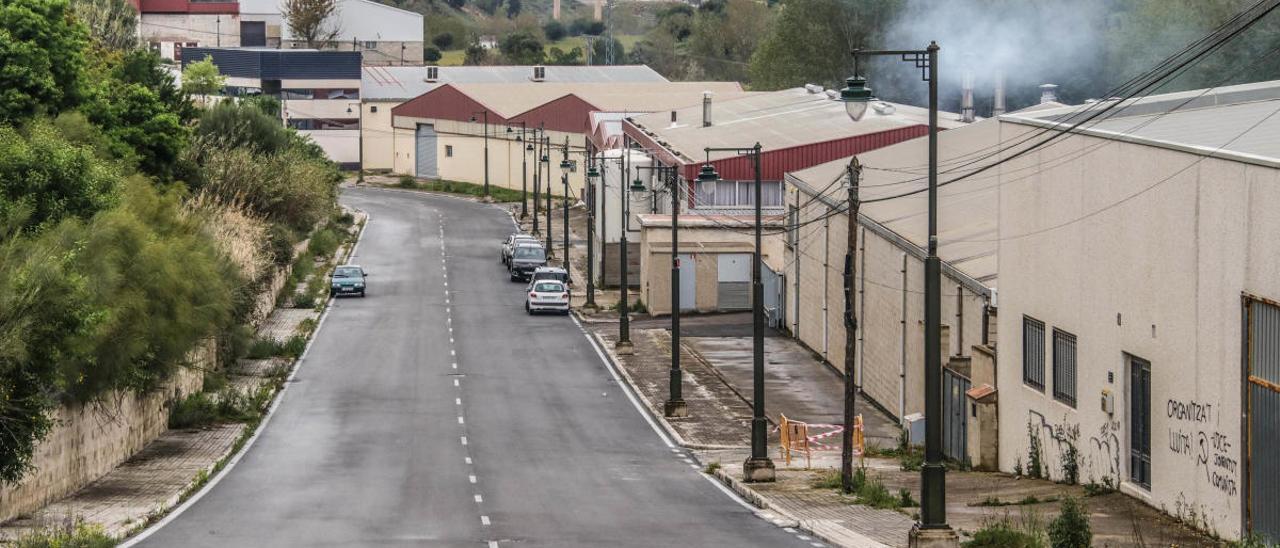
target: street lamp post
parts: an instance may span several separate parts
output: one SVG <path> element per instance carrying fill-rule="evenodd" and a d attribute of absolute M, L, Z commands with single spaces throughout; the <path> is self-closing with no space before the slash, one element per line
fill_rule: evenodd
<path fill-rule="evenodd" d="M 923 50 L 854 50 L 855 75 L 847 80 L 848 87 L 841 90 L 841 97 L 851 118 L 856 122 L 861 118 L 871 97 L 864 80 L 857 75 L 856 59 L 865 56 L 896 56 L 922 70 L 922 78 L 929 85 L 928 180 L 928 239 L 925 263 L 925 376 L 925 457 L 921 472 L 921 505 L 920 520 L 913 529 L 909 540 L 912 546 L 955 546 L 957 542 L 956 532 L 947 524 L 945 512 L 945 471 L 941 448 L 941 309 L 941 263 L 937 253 L 938 119 L 938 45 L 933 41 Z"/>
<path fill-rule="evenodd" d="M 630 142 L 628 137 L 624 135 L 624 145 L 621 151 L 622 155 L 620 161 L 622 168 L 620 176 L 621 216 L 620 247 L 620 299 L 618 305 L 620 313 L 619 336 L 615 346 L 615 352 L 619 355 L 631 355 L 633 351 L 633 346 L 629 336 L 629 309 L 627 261 L 628 247 L 627 236 L 629 220 L 629 202 L 630 198 L 626 180 L 630 178 Z"/>
<path fill-rule="evenodd" d="M 546 175 L 545 179 L 546 183 L 544 188 L 546 197 L 545 212 L 546 213 L 545 234 L 546 242 L 545 246 L 548 258 L 554 255 L 553 245 L 552 198 L 551 188 L 552 188 L 549 153 L 551 145 L 549 137 L 546 137 L 544 132 L 543 154 L 540 160 L 545 171 Z"/>
<path fill-rule="evenodd" d="M 668 190 L 671 194 L 671 251 L 672 257 L 670 278 L 671 296 L 671 364 L 669 372 L 669 398 L 664 404 L 664 416 L 669 417 L 688 417 L 687 403 L 682 399 L 682 372 L 680 362 L 680 267 L 678 239 L 679 207 L 680 194 L 678 184 L 678 171 L 676 166 L 656 166 L 636 166 L 637 171 L 650 169 L 658 178 L 666 181 Z M 651 204 L 656 203 L 656 191 L 651 194 Z M 641 183 L 637 177 L 636 184 Z"/>
<path fill-rule="evenodd" d="M 528 194 L 527 181 L 527 153 L 532 150 L 532 144 L 526 142 L 527 126 L 525 121 L 519 122 L 521 127 L 520 133 L 515 140 L 521 144 L 522 162 L 522 196 L 520 217 L 523 219 L 527 217 Z M 512 127 L 507 128 L 508 133 L 512 132 Z"/>
<path fill-rule="evenodd" d="M 595 185 L 600 176 L 594 162 L 594 155 L 589 151 L 587 155 L 587 161 L 588 165 L 586 177 L 586 189 L 588 217 L 587 228 L 587 263 L 586 286 L 586 301 L 583 308 L 594 312 L 598 308 L 595 302 L 594 267 L 594 242 L 595 208 L 598 198 Z"/>
<path fill-rule="evenodd" d="M 489 132 L 488 118 L 489 110 L 476 111 L 472 113 L 471 121 L 475 123 L 477 114 L 483 114 L 484 134 L 483 140 L 484 144 L 484 187 L 483 192 L 486 199 L 490 197 L 489 162 L 489 148 L 488 144 Z"/>
<path fill-rule="evenodd" d="M 566 135 L 562 153 L 562 160 L 560 164 L 561 175 L 564 198 L 562 200 L 563 221 L 562 230 L 563 247 L 564 253 L 561 261 L 567 273 L 570 269 L 569 261 L 570 257 L 569 200 L 569 190 L 568 177 L 573 165 L 569 159 L 569 141 Z"/>
<path fill-rule="evenodd" d="M 540 206 L 540 183 L 541 179 L 540 174 L 540 157 L 541 139 L 538 128 L 532 129 L 533 139 L 527 146 L 533 151 L 533 155 L 535 166 L 533 185 L 533 225 L 532 229 L 534 234 L 539 234 L 539 221 L 538 214 Z"/>
<path fill-rule="evenodd" d="M 358 160 L 357 183 L 364 183 L 363 158 L 363 110 L 359 102 L 352 103 L 357 105 L 358 113 L 357 121 L 358 151 Z M 350 104 L 347 109 L 348 114 L 353 113 Z"/>
<path fill-rule="evenodd" d="M 768 455 L 767 445 L 768 423 L 765 414 L 764 371 L 764 346 L 763 287 L 761 267 L 762 247 L 762 183 L 761 160 L 762 146 L 757 142 L 754 146 L 747 148 L 706 148 L 704 152 L 732 152 L 749 155 L 752 159 L 754 172 L 754 214 L 755 220 L 752 274 L 753 344 L 753 415 L 751 429 L 752 453 L 743 466 L 745 480 L 749 482 L 770 482 L 775 480 L 775 467 Z M 719 179 L 709 161 L 703 169 L 707 174 L 707 180 Z"/>

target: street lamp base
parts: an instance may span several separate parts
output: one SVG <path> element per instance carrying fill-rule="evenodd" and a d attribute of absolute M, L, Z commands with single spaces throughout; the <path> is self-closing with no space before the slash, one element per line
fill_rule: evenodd
<path fill-rule="evenodd" d="M 585 303 L 579 307 L 580 312 L 585 313 L 593 314 L 599 312 L 599 307 L 594 303 Z"/>
<path fill-rule="evenodd" d="M 664 416 L 668 418 L 683 418 L 688 417 L 688 410 L 686 402 L 682 400 L 669 400 L 664 403 Z"/>
<path fill-rule="evenodd" d="M 744 463 L 743 468 L 744 480 L 749 483 L 756 482 L 772 482 L 776 480 L 776 474 L 775 467 L 771 459 L 767 457 L 761 458 L 748 458 Z"/>
<path fill-rule="evenodd" d="M 493 203 L 496 201 L 489 195 L 485 195 L 481 197 L 480 202 L 488 204 Z"/>
<path fill-rule="evenodd" d="M 957 533 L 949 526 L 945 526 L 938 528 L 922 528 L 919 523 L 914 525 L 909 534 L 909 548 L 954 548 L 959 546 L 959 541 Z"/>
<path fill-rule="evenodd" d="M 634 354 L 634 349 L 632 343 L 629 341 L 624 341 L 620 340 L 615 343 L 615 354 L 622 356 L 629 356 Z"/>

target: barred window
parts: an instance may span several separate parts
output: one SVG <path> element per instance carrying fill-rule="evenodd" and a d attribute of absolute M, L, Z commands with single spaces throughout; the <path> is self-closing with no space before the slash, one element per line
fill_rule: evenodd
<path fill-rule="evenodd" d="M 1038 320 L 1024 316 L 1023 335 L 1023 371 L 1024 383 L 1038 390 L 1043 391 L 1045 378 L 1045 324 Z"/>
<path fill-rule="evenodd" d="M 1056 399 L 1075 408 L 1077 401 L 1077 379 L 1076 336 L 1054 328 L 1053 335 L 1053 394 Z"/>

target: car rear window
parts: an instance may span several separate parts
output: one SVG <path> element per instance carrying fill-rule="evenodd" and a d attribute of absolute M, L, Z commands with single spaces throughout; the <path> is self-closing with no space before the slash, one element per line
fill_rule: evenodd
<path fill-rule="evenodd" d="M 545 282 L 547 283 L 540 283 L 536 284 L 534 290 L 537 292 L 564 292 L 564 286 L 559 283 Z"/>
<path fill-rule="evenodd" d="M 534 247 L 519 247 L 513 252 L 513 256 L 518 259 L 544 260 L 545 256 L 544 251 L 540 248 Z"/>

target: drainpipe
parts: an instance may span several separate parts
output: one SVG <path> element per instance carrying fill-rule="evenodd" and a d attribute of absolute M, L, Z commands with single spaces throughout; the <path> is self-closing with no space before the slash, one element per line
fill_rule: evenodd
<path fill-rule="evenodd" d="M 908 257 L 905 252 L 901 254 L 902 266 L 900 271 L 902 281 L 901 304 L 900 337 L 900 359 L 898 415 L 900 423 L 905 415 L 905 382 L 907 366 L 907 339 L 908 333 L 907 318 L 908 296 Z"/>
<path fill-rule="evenodd" d="M 865 227 L 858 226 L 858 230 L 861 232 L 859 240 L 859 246 L 861 254 L 859 271 L 860 275 L 859 284 L 859 317 L 864 319 L 864 323 L 866 316 L 866 302 L 865 298 L 866 280 L 866 231 Z M 858 353 L 857 384 L 859 387 L 863 386 L 863 360 L 865 352 L 865 329 L 864 324 L 859 324 L 857 332 L 858 344 Z"/>
<path fill-rule="evenodd" d="M 956 347 L 955 356 L 965 356 L 964 345 L 964 310 L 963 287 L 957 283 L 956 288 L 957 292 L 956 307 Z"/>

